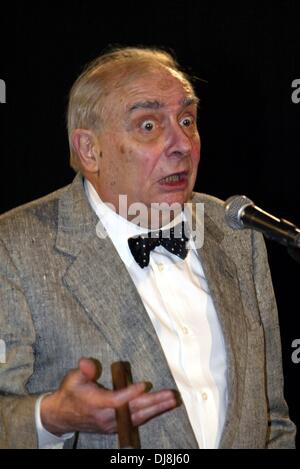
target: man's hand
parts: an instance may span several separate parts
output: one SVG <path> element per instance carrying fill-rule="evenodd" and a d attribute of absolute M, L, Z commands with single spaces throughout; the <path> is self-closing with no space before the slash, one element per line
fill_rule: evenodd
<path fill-rule="evenodd" d="M 65 377 L 57 391 L 43 399 L 41 405 L 41 420 L 45 429 L 54 434 L 59 435 L 66 433 L 78 431 L 105 433 L 113 433 L 117 431 L 115 409 L 127 403 L 129 404 L 133 426 L 138 426 L 160 414 L 176 407 L 177 403 L 174 392 L 170 390 L 164 390 L 150 393 L 146 392 L 146 383 L 135 383 L 122 390 L 114 391 L 105 389 L 96 382 L 101 373 L 93 360 L 82 358 L 79 362 L 79 368 L 71 370 Z"/>

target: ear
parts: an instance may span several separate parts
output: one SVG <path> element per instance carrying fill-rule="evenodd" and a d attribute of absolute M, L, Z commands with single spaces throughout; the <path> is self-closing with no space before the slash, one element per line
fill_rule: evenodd
<path fill-rule="evenodd" d="M 81 165 L 85 171 L 94 173 L 99 171 L 99 163 L 100 147 L 98 139 L 95 133 L 89 130 L 85 129 L 76 129 L 72 132 L 71 139 L 72 145 L 77 154 L 80 161 Z"/>

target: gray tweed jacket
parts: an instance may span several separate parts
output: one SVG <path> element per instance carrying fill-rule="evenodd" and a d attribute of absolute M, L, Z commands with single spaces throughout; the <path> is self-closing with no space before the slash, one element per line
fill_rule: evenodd
<path fill-rule="evenodd" d="M 132 366 L 134 381 L 145 380 L 152 382 L 154 389 L 177 388 L 154 329 L 131 278 L 109 239 L 100 239 L 96 234 L 95 229 L 98 219 L 90 207 L 84 191 L 81 176 L 77 175 L 72 184 L 50 195 L 0 216 L 0 338 L 6 342 L 8 363 L 0 364 L 0 448 L 37 448 L 34 414 L 35 399 L 42 393 L 56 389 L 68 370 L 77 366 L 80 356 L 95 357 L 103 364 L 101 380 L 104 386 L 111 387 L 110 364 L 118 360 L 128 360 Z M 264 243 L 261 235 L 248 230 L 235 232 L 224 224 L 223 205 L 218 199 L 202 194 L 195 194 L 194 200 L 205 203 L 205 231 L 204 244 L 199 253 L 222 328 L 226 345 L 228 365 L 228 404 L 226 420 L 220 444 L 220 448 L 290 448 L 294 446 L 295 428 L 288 415 L 288 411 L 283 395 L 283 384 L 280 337 L 276 307 Z M 142 448 L 198 448 L 184 405 L 177 409 L 155 418 L 139 429 Z M 117 448 L 117 436 L 80 433 L 78 448 Z"/>

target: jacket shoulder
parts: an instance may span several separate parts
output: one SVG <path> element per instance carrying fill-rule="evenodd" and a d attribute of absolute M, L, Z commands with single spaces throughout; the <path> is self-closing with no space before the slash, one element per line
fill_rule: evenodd
<path fill-rule="evenodd" d="M 5 244 L 13 242 L 15 244 L 21 241 L 21 239 L 35 232 L 39 232 L 43 226 L 52 229 L 57 226 L 58 212 L 58 206 L 59 200 L 64 192 L 68 189 L 69 185 L 68 185 L 47 195 L 15 208 L 1 215 L 0 216 L 0 238 Z"/>

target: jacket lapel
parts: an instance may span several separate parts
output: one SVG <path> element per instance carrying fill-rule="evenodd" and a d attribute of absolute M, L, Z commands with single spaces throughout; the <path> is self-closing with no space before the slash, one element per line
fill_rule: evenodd
<path fill-rule="evenodd" d="M 234 440 L 235 433 L 237 429 L 242 406 L 246 364 L 247 335 L 239 284 L 235 263 L 226 253 L 226 247 L 224 244 L 223 234 L 205 211 L 204 218 L 204 242 L 202 247 L 198 252 L 208 284 L 212 298 L 223 332 L 227 356 L 227 361 L 228 371 L 227 375 L 228 397 L 228 403 L 225 422 L 220 443 L 220 448 L 231 447 Z M 194 230 L 196 229 L 195 218 L 193 217 Z"/>

